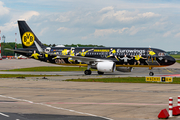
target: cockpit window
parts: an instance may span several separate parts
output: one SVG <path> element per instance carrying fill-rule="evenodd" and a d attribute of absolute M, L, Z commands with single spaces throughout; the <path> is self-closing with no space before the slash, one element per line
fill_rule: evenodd
<path fill-rule="evenodd" d="M 160 53 L 157 55 L 161 56 L 165 56 L 165 53 Z"/>
<path fill-rule="evenodd" d="M 169 56 L 169 54 L 167 53 L 164 54 L 167 56 Z"/>
<path fill-rule="evenodd" d="M 160 56 L 165 56 L 169 54 L 167 53 L 162 53 L 164 52 L 157 54 Z"/>

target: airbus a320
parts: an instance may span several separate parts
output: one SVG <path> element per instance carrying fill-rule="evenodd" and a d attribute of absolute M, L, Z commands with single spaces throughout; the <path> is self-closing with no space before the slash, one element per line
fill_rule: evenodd
<path fill-rule="evenodd" d="M 102 75 L 103 74 L 107 72 L 114 72 L 115 70 L 123 72 L 131 72 L 134 66 L 135 67 L 146 67 L 150 69 L 154 68 L 155 67 L 163 67 L 171 65 L 175 63 L 176 62 L 174 58 L 170 56 L 163 50 L 155 48 L 141 48 L 143 47 L 138 48 L 126 47 L 47 47 L 40 42 L 39 40 L 30 28 L 25 21 L 18 21 L 19 30 L 23 48 L 14 50 L 12 49 L 8 49 L 22 55 L 28 57 L 34 58 L 34 59 L 46 62 L 51 63 L 62 65 L 68 65 L 85 66 L 88 68 L 84 72 L 85 75 L 91 75 L 91 70 L 89 69 L 96 69 L 98 74 Z M 152 76 L 155 74 L 151 71 L 148 75 Z"/>

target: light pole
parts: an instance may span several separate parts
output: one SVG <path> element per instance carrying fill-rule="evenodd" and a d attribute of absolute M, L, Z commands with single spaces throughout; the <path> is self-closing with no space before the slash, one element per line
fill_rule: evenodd
<path fill-rule="evenodd" d="M 1 29 L 0 32 L 0 60 L 2 60 L 1 53 Z"/>
<path fill-rule="evenodd" d="M 15 33 L 15 51 L 17 48 L 17 44 L 16 46 L 17 38 L 17 33 Z M 15 53 L 15 59 L 17 59 L 17 53 Z"/>

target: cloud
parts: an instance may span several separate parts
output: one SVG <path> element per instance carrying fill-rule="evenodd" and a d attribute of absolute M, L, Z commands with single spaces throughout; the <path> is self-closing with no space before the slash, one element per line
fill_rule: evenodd
<path fill-rule="evenodd" d="M 159 21 L 157 22 L 152 26 L 162 26 L 168 24 L 168 22 Z"/>
<path fill-rule="evenodd" d="M 64 16 L 60 16 L 60 17 L 55 20 L 55 21 L 62 22 L 68 22 L 70 19 L 68 17 Z"/>
<path fill-rule="evenodd" d="M 104 37 L 103 36 L 111 34 L 117 31 L 118 30 L 110 29 L 96 29 L 94 33 L 94 34 L 96 37 L 100 36 Z"/>
<path fill-rule="evenodd" d="M 36 0 L 36 3 L 31 1 L 25 0 L 18 0 L 19 3 L 13 1 L 9 2 L 4 0 L 5 6 L 1 1 L 0 4 L 0 11 L 1 23 L 0 29 L 3 28 L 2 31 L 7 31 L 8 35 L 13 37 L 9 32 L 18 31 L 16 22 L 18 18 L 28 20 L 28 24 L 32 27 L 35 32 L 39 33 L 43 39 L 43 42 L 48 43 L 53 42 L 57 43 L 56 38 L 60 38 L 65 39 L 64 43 L 87 43 L 90 41 L 95 44 L 101 44 L 103 39 L 103 45 L 112 46 L 118 46 L 117 42 L 109 42 L 109 39 L 116 41 L 126 40 L 126 42 L 120 42 L 122 46 L 139 46 L 139 42 L 135 42 L 131 45 L 129 41 L 133 39 L 135 41 L 142 41 L 150 38 L 151 43 L 155 43 L 163 41 L 164 43 L 163 47 L 165 46 L 169 47 L 165 41 L 170 36 L 174 36 L 171 42 L 178 39 L 180 36 L 179 30 L 180 26 L 179 21 L 180 16 L 179 15 L 180 3 L 176 4 L 171 2 L 157 2 L 145 1 L 141 0 L 141 2 L 133 1 L 132 0 L 128 2 L 124 0 L 118 1 L 119 0 L 111 1 L 106 0 L 102 2 L 102 0 L 97 2 L 97 0 L 88 1 L 78 0 L 61 0 L 54 0 L 57 2 L 52 2 L 45 0 L 42 4 L 42 0 Z M 49 41 L 48 35 L 44 36 L 42 35 L 48 32 L 49 33 L 49 37 L 54 39 L 54 41 Z M 8 4 L 12 8 L 6 8 L 5 5 Z M 26 11 L 28 10 L 33 8 L 33 11 Z"/>
<path fill-rule="evenodd" d="M 55 21 L 60 22 L 69 22 L 70 21 L 73 16 L 74 18 L 75 12 L 70 11 L 68 12 L 63 13 L 59 13 L 55 16 L 55 18 L 56 16 Z M 76 17 L 78 17 L 77 15 Z M 77 14 L 77 13 L 76 12 L 76 14 Z"/>
<path fill-rule="evenodd" d="M 14 27 L 15 29 L 17 26 L 17 19 L 20 18 L 22 18 L 18 20 L 24 20 L 28 21 L 29 20 L 34 16 L 39 16 L 39 13 L 35 11 L 29 11 L 27 12 L 26 12 L 22 15 L 19 17 L 18 14 L 16 16 L 12 17 L 10 21 L 3 24 L 5 25 L 1 26 L 0 25 L 0 29 L 4 31 L 12 31 Z"/>
<path fill-rule="evenodd" d="M 85 36 L 80 38 L 83 40 L 85 40 L 89 37 Z"/>
<path fill-rule="evenodd" d="M 138 33 L 138 32 L 143 30 L 147 28 L 145 27 L 141 27 L 137 28 L 134 26 L 132 26 L 129 30 L 129 34 L 132 35 L 134 35 Z"/>
<path fill-rule="evenodd" d="M 5 7 L 3 7 L 4 3 L 0 1 L 0 16 L 4 15 L 9 13 L 9 8 Z"/>
<path fill-rule="evenodd" d="M 10 31 L 14 28 L 18 27 L 17 26 L 17 23 L 15 22 L 8 22 L 10 23 L 6 23 L 2 26 L 0 26 L 0 28 L 3 32 Z"/>
<path fill-rule="evenodd" d="M 29 20 L 34 16 L 39 16 L 40 15 L 39 12 L 33 11 L 29 11 L 27 12 L 22 15 L 21 15 L 19 19 L 22 19 L 28 21 Z"/>
<path fill-rule="evenodd" d="M 114 7 L 110 6 L 108 7 L 103 8 L 98 12 L 106 12 L 110 11 L 114 9 Z"/>
<path fill-rule="evenodd" d="M 171 35 L 171 31 L 167 31 L 167 32 L 163 34 L 163 37 L 169 37 L 167 36 Z"/>
<path fill-rule="evenodd" d="M 180 37 L 180 32 L 176 34 L 175 37 Z"/>
<path fill-rule="evenodd" d="M 134 35 L 138 33 L 138 32 L 146 29 L 146 27 L 141 27 L 135 28 L 137 27 L 133 26 L 130 28 L 126 27 L 121 29 L 96 29 L 94 33 L 94 36 L 97 37 L 102 37 L 107 36 L 111 34 L 115 34 L 113 33 L 118 34 L 123 34 L 124 33 L 125 34 Z"/>
<path fill-rule="evenodd" d="M 124 32 L 126 30 L 130 28 L 123 28 L 121 29 L 96 29 L 94 33 L 94 36 L 99 37 L 99 36 L 104 37 L 102 36 L 107 36 L 114 33 L 120 34 Z"/>
<path fill-rule="evenodd" d="M 69 29 L 70 28 L 63 27 L 61 27 L 57 29 L 57 31 L 61 31 L 59 30 L 65 31 Z"/>
<path fill-rule="evenodd" d="M 40 36 L 42 36 L 44 32 L 45 32 L 50 28 L 47 27 L 45 28 L 43 28 L 40 32 Z"/>
<path fill-rule="evenodd" d="M 145 12 L 147 13 L 138 14 L 138 17 L 141 18 L 145 18 L 158 17 L 160 16 L 160 14 L 156 14 L 152 12 Z"/>
<path fill-rule="evenodd" d="M 116 10 L 112 7 L 104 7 L 106 8 L 102 8 L 99 12 L 99 20 L 96 22 L 99 24 L 101 24 L 108 21 L 111 22 L 109 23 L 117 21 L 126 23 L 131 22 L 137 21 L 146 20 L 150 18 L 156 18 L 161 16 L 162 15 L 151 12 L 147 12 L 141 13 L 137 11 L 120 10 Z M 107 12 L 104 12 L 105 11 Z"/>

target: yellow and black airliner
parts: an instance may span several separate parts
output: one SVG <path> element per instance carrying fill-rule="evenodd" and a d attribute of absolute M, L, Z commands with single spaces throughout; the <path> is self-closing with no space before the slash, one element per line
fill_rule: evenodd
<path fill-rule="evenodd" d="M 151 69 L 155 67 L 163 67 L 171 65 L 175 63 L 176 62 L 174 58 L 170 56 L 164 51 L 160 49 L 154 48 L 143 48 L 121 47 L 47 47 L 42 44 L 27 24 L 26 22 L 21 20 L 22 21 L 18 21 L 19 30 L 23 48 L 14 50 L 10 49 L 8 50 L 11 50 L 24 56 L 33 58 L 41 61 L 62 65 L 70 65 L 83 66 L 87 66 L 87 70 L 83 71 L 85 75 L 91 75 L 91 71 L 90 68 L 93 69 L 97 69 L 97 73 L 99 74 L 103 74 L 107 72 L 114 72 L 115 70 L 123 72 L 131 72 L 133 67 L 146 67 L 149 69 Z M 149 75 L 153 76 L 155 74 L 151 71 Z"/>

